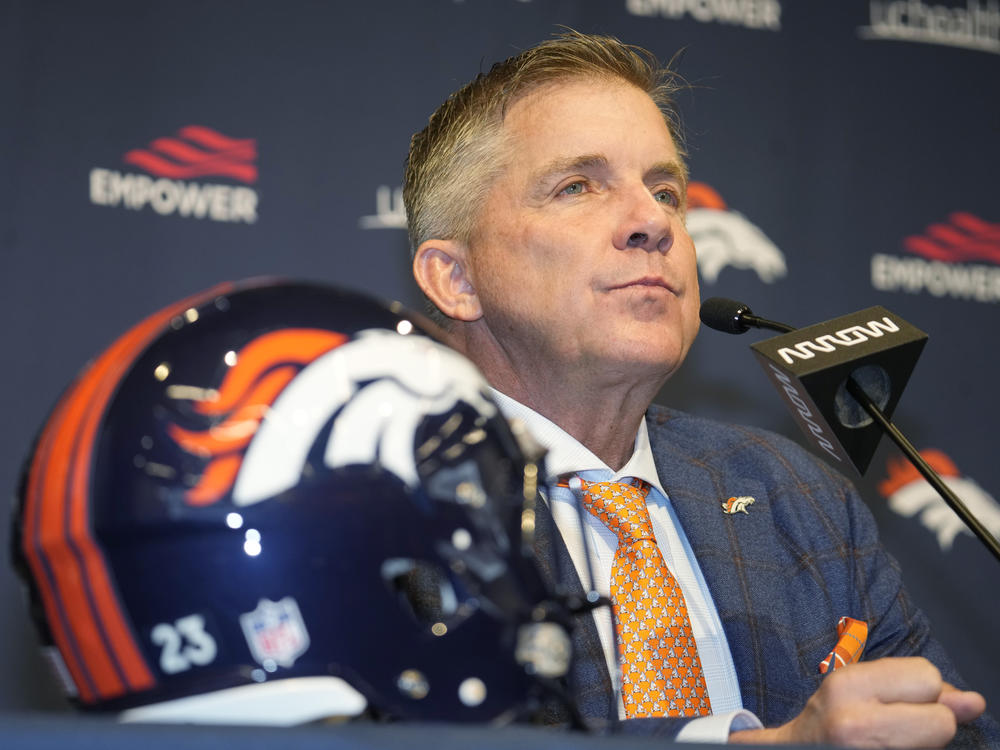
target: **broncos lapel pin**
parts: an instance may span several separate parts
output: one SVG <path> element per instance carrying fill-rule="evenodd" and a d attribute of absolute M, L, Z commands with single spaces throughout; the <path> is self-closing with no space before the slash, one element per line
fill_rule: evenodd
<path fill-rule="evenodd" d="M 730 515 L 740 512 L 749 515 L 747 508 L 756 502 L 754 497 L 748 496 L 739 496 L 737 497 L 731 497 L 721 504 L 723 512 Z"/>

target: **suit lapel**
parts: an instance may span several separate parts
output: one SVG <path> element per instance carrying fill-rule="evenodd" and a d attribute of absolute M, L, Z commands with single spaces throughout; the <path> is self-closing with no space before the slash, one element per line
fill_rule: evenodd
<path fill-rule="evenodd" d="M 743 564 L 745 558 L 741 553 L 744 533 L 749 527 L 761 524 L 767 514 L 756 502 L 747 512 L 732 518 L 723 512 L 722 503 L 731 495 L 754 495 L 753 482 L 721 491 L 676 457 L 654 450 L 657 471 L 682 529 L 692 549 L 720 617 L 734 662 L 744 708 L 758 713 L 758 696 L 742 688 L 755 681 L 746 679 L 759 670 L 755 668 L 755 644 L 746 640 L 738 628 L 733 627 L 734 617 L 741 618 L 752 612 L 755 606 L 752 590 L 752 577 Z"/>
<path fill-rule="evenodd" d="M 658 426 L 655 440 L 651 429 L 651 439 L 657 471 L 703 575 L 722 624 L 733 660 L 744 707 L 768 722 L 768 691 L 778 683 L 796 687 L 800 668 L 793 632 L 785 632 L 782 623 L 789 623 L 802 616 L 802 611 L 788 611 L 789 601 L 784 591 L 775 589 L 776 570 L 781 564 L 774 546 L 781 535 L 776 528 L 766 487 L 757 479 L 718 460 L 706 461 L 688 448 L 686 440 L 671 438 L 669 421 Z M 756 501 L 744 513 L 725 514 L 722 503 L 733 496 L 752 496 Z"/>
<path fill-rule="evenodd" d="M 609 721 L 617 718 L 617 706 L 612 705 L 613 689 L 607 669 L 605 657 L 593 616 L 588 612 L 574 617 L 571 637 L 573 648 L 573 659 L 569 678 L 570 688 L 582 716 L 589 720 Z M 534 550 L 541 573 L 562 598 L 573 597 L 582 599 L 584 590 L 566 545 L 557 529 L 547 503 L 540 501 L 536 507 Z"/>

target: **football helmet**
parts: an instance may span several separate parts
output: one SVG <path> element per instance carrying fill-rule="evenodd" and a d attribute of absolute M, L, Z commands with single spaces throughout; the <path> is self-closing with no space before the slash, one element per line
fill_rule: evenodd
<path fill-rule="evenodd" d="M 89 364 L 62 395 L 38 437 L 23 476 L 13 535 L 15 565 L 28 583 L 34 618 L 76 704 L 140 720 L 288 724 L 363 713 L 393 718 L 480 722 L 524 719 L 551 697 L 547 691 L 569 664 L 565 617 L 537 569 L 530 546 L 540 459 L 498 413 L 482 377 L 470 362 L 427 334 L 433 326 L 393 305 L 320 284 L 256 280 L 220 286 L 176 303 L 138 323 Z"/>

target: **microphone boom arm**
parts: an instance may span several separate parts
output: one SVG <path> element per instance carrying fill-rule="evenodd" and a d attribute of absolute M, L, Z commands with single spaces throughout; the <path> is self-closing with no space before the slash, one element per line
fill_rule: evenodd
<path fill-rule="evenodd" d="M 847 391 L 881 427 L 888 436 L 900 449 L 908 459 L 945 502 L 990 551 L 1000 562 L 1000 544 L 996 539 L 969 510 L 962 500 L 954 493 L 901 432 L 882 412 L 853 377 L 849 377 L 846 384 Z"/>
<path fill-rule="evenodd" d="M 1000 562 L 1000 543 L 983 525 L 923 458 L 916 449 L 882 411 L 851 374 L 846 380 L 845 387 L 847 391 L 900 449 L 905 456 L 945 502 L 994 556 Z M 702 304 L 701 319 L 708 326 L 727 333 L 744 333 L 752 327 L 772 330 L 782 333 L 790 333 L 798 329 L 788 325 L 756 316 L 746 304 L 723 298 L 711 298 Z"/>
<path fill-rule="evenodd" d="M 759 317 L 748 311 L 740 314 L 738 319 L 753 327 L 762 328 L 776 331 L 780 333 L 789 333 L 795 331 L 795 328 L 786 324 Z"/>

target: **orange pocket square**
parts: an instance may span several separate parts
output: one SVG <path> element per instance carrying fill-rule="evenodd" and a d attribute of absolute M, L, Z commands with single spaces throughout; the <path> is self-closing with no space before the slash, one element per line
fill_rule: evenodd
<path fill-rule="evenodd" d="M 824 674 L 843 667 L 853 662 L 860 661 L 865 647 L 868 633 L 868 627 L 866 622 L 844 616 L 840 618 L 837 628 L 838 639 L 833 649 L 825 659 L 819 664 L 819 671 Z"/>

